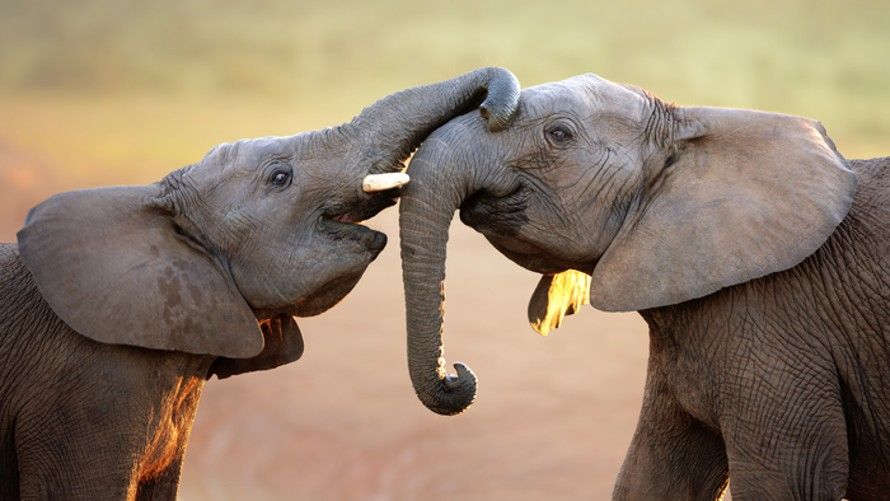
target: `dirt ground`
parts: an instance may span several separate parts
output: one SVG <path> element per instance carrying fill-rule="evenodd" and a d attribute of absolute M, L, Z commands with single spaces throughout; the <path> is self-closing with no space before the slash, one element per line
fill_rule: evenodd
<path fill-rule="evenodd" d="M 633 431 L 642 395 L 647 342 L 644 322 L 635 314 L 604 314 L 589 308 L 570 318 L 562 328 L 544 339 L 533 332 L 525 320 L 526 303 L 539 277 L 502 258 L 477 234 L 456 221 L 448 250 L 446 334 L 446 358 L 470 364 L 481 381 L 476 403 L 463 415 L 448 418 L 432 414 L 413 395 L 405 360 L 404 319 L 396 209 L 389 209 L 368 224 L 389 234 L 390 243 L 350 296 L 325 315 L 300 320 L 306 343 L 304 358 L 287 367 L 208 383 L 193 431 L 180 492 L 183 500 L 342 499 L 380 500 L 497 499 L 607 499 Z M 0 182 L 15 189 L 0 202 L 0 239 L 10 242 L 29 208 L 50 194 L 90 183 L 66 176 L 64 168 L 0 142 Z"/>

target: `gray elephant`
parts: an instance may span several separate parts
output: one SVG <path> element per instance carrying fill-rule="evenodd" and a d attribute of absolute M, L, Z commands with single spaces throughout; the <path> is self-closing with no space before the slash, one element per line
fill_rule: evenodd
<path fill-rule="evenodd" d="M 445 247 L 450 219 L 458 208 L 462 221 L 483 234 L 499 251 L 521 266 L 544 275 L 529 305 L 530 320 L 543 330 L 587 300 L 599 310 L 639 311 L 650 327 L 650 354 L 644 400 L 638 425 L 613 494 L 616 499 L 714 499 L 729 481 L 734 499 L 887 499 L 890 482 L 890 158 L 845 161 L 819 123 L 800 117 L 744 110 L 672 106 L 641 90 L 586 75 L 524 90 L 513 124 L 497 135 L 489 134 L 475 115 L 458 117 L 432 134 L 408 166 L 413 181 L 403 192 L 400 215 L 410 374 L 417 394 L 426 406 L 441 414 L 458 414 L 474 400 L 476 378 L 465 365 L 455 364 L 457 375 L 447 375 L 441 340 Z"/>
<path fill-rule="evenodd" d="M 519 86 L 511 72 L 488 67 L 438 84 L 406 90 L 380 100 L 347 124 L 294 136 L 246 140 L 214 147 L 200 162 L 176 171 L 154 185 L 83 190 L 54 196 L 32 210 L 15 244 L 0 244 L 0 499 L 169 499 L 175 496 L 191 424 L 205 379 L 268 369 L 297 360 L 304 349 L 301 334 L 293 317 L 321 314 L 349 292 L 386 243 L 385 235 L 356 224 L 395 202 L 400 181 L 381 185 L 380 178 L 401 170 L 409 154 L 433 129 L 479 105 L 491 130 L 503 126 L 518 104 Z"/>

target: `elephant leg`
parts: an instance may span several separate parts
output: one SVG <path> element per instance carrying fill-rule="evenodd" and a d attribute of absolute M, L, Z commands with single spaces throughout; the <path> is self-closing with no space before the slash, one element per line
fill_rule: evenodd
<path fill-rule="evenodd" d="M 833 373 L 826 370 L 820 373 L 813 370 L 814 363 L 809 361 L 809 369 L 772 367 L 770 371 L 758 371 L 759 378 L 747 390 L 730 398 L 721 423 L 729 464 L 732 496 L 735 501 L 776 499 L 789 500 L 815 500 L 836 501 L 845 496 L 847 486 L 849 466 L 847 428 L 840 393 Z"/>
<path fill-rule="evenodd" d="M 85 448 L 85 453 L 95 456 L 91 459 L 84 457 L 75 457 L 56 448 L 48 441 L 40 443 L 25 441 L 18 447 L 20 483 L 20 495 L 22 500 L 46 500 L 55 499 L 78 500 L 96 500 L 111 499 L 126 500 L 133 499 L 135 489 L 131 470 L 119 466 L 132 463 L 132 455 L 111 455 L 105 452 L 100 457 L 95 442 Z"/>
<path fill-rule="evenodd" d="M 0 501 L 8 501 L 15 500 L 20 498 L 19 489 L 19 468 L 13 441 L 11 426 L 7 428 L 2 426 L 2 421 L 0 421 Z"/>
<path fill-rule="evenodd" d="M 774 460 L 753 459 L 748 446 L 743 452 L 734 447 L 728 449 L 732 496 L 735 501 L 754 500 L 815 500 L 836 501 L 843 498 L 846 492 L 848 460 L 846 452 L 846 438 L 837 434 L 835 426 L 818 426 L 822 431 L 781 444 L 782 451 L 775 453 Z M 763 445 L 761 437 L 750 437 L 751 443 Z"/>
<path fill-rule="evenodd" d="M 107 406 L 100 412 L 85 404 L 79 409 L 64 406 L 35 405 L 20 413 L 15 426 L 15 445 L 19 471 L 21 499 L 26 500 L 63 499 L 70 500 L 103 500 L 107 499 L 130 500 L 135 494 L 135 467 L 144 436 L 131 428 L 144 427 L 144 423 L 125 428 L 108 426 L 107 420 L 123 413 L 123 408 Z M 79 414 L 85 411 L 90 415 Z"/>
<path fill-rule="evenodd" d="M 727 480 L 727 461 L 723 442 L 718 434 L 693 418 L 680 407 L 663 382 L 650 367 L 643 406 L 637 428 L 614 489 L 613 500 L 660 500 L 665 499 L 712 500 L 718 498 L 725 488 Z"/>

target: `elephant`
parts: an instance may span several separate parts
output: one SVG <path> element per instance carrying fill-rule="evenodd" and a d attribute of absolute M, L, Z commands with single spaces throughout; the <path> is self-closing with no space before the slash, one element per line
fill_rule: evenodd
<path fill-rule="evenodd" d="M 514 74 L 491 66 L 446 81 L 396 92 L 365 109 L 349 123 L 287 137 L 266 137 L 219 145 L 198 162 L 171 173 L 155 184 L 82 190 L 55 195 L 32 209 L 14 243 L 0 244 L 0 499 L 175 499 L 189 434 L 205 380 L 274 368 L 297 360 L 303 352 L 303 340 L 294 316 L 319 315 L 347 295 L 386 243 L 386 235 L 357 224 L 396 202 L 407 157 L 428 134 L 452 118 L 477 108 L 492 131 L 502 127 L 517 107 L 520 89 Z"/>
<path fill-rule="evenodd" d="M 428 408 L 445 416 L 460 413 L 474 401 L 477 378 L 465 364 L 455 364 L 456 375 L 446 370 L 442 341 L 446 240 L 454 212 L 510 260 L 542 276 L 529 304 L 529 321 L 544 334 L 585 302 L 602 311 L 638 311 L 649 326 L 649 354 L 643 403 L 636 429 L 613 491 L 614 499 L 714 499 L 729 486 L 734 499 L 885 499 L 890 491 L 890 157 L 848 161 L 839 153 L 821 123 L 805 118 L 761 111 L 671 105 L 640 89 L 587 74 L 522 90 L 518 112 L 504 131 L 491 135 L 476 115 L 459 116 L 430 135 L 408 164 L 412 182 L 402 192 L 399 221 L 406 305 L 409 373 L 417 396 Z"/>

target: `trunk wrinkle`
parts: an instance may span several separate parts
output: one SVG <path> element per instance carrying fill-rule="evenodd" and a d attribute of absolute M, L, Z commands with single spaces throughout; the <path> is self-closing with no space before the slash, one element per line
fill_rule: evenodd
<path fill-rule="evenodd" d="M 445 415 L 458 414 L 471 405 L 476 395 L 477 379 L 470 368 L 459 362 L 454 364 L 455 376 L 447 373 L 443 341 L 445 260 L 449 226 L 455 212 L 467 196 L 479 188 L 474 184 L 480 177 L 457 161 L 450 146 L 461 142 L 443 141 L 434 136 L 412 159 L 410 170 L 413 181 L 406 186 L 400 207 L 400 228 L 405 296 L 409 371 L 414 388 L 420 400 L 432 411 Z M 457 128 L 461 133 L 470 131 Z"/>
<path fill-rule="evenodd" d="M 501 130 L 508 124 L 518 107 L 520 89 L 519 82 L 513 74 L 504 68 L 488 67 L 476 70 L 447 81 L 404 90 L 383 98 L 367 108 L 349 123 L 339 128 L 361 138 L 366 156 L 364 164 L 370 164 L 369 174 L 401 171 L 409 155 L 432 132 L 453 118 L 478 107 L 490 131 Z"/>

